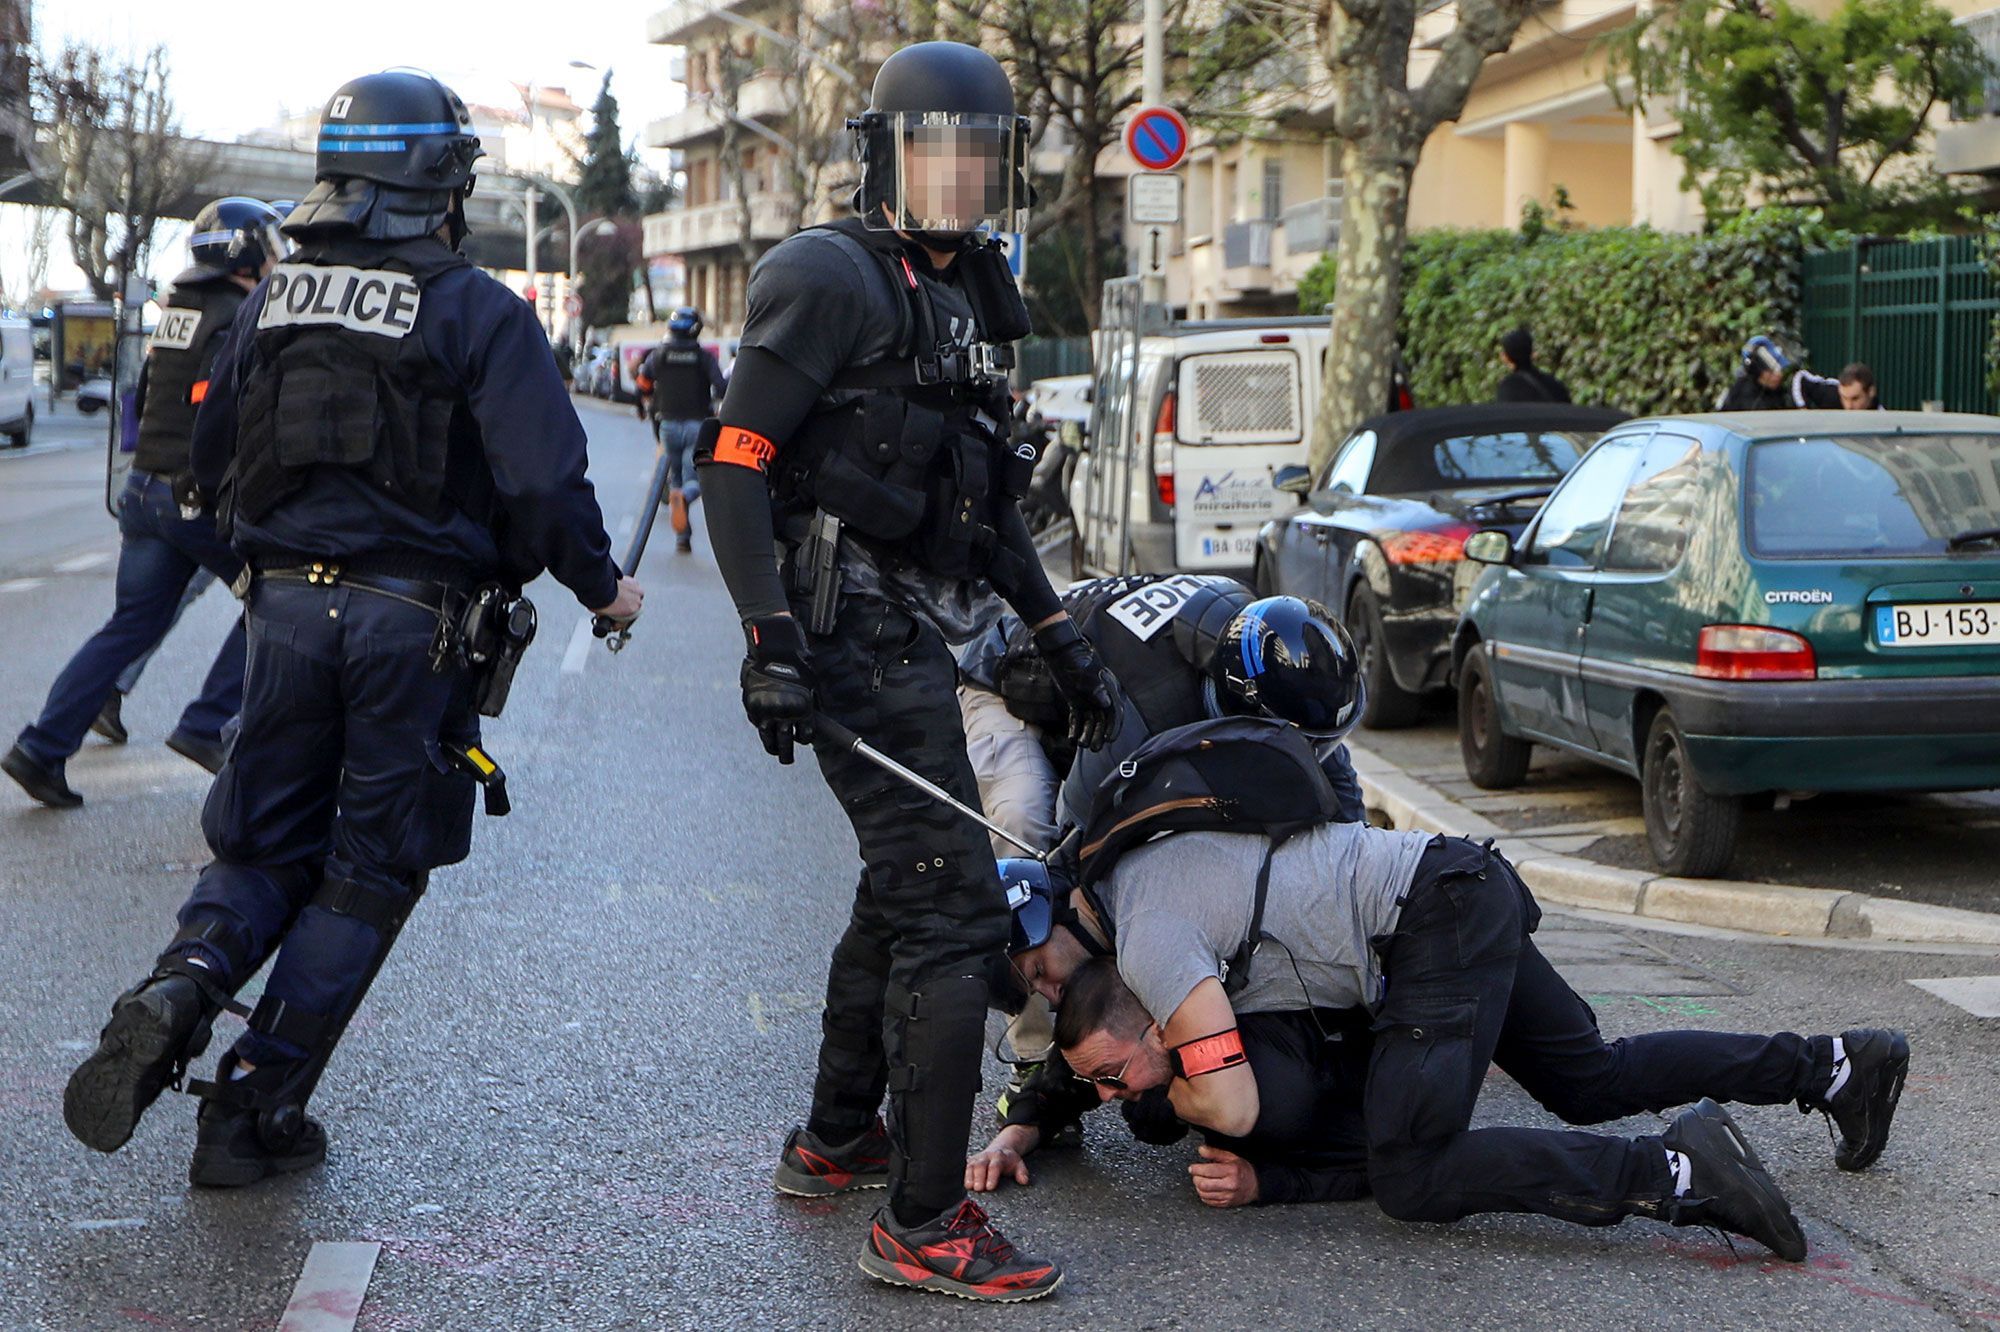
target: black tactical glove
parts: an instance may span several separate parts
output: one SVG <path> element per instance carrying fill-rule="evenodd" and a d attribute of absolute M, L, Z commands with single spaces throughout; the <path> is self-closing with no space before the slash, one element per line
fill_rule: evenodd
<path fill-rule="evenodd" d="M 1099 658 L 1094 647 L 1067 616 L 1034 631 L 1034 644 L 1052 672 L 1054 682 L 1069 710 L 1068 738 L 1083 749 L 1096 750 L 1115 739 L 1121 727 L 1122 713 L 1115 679 Z"/>
<path fill-rule="evenodd" d="M 794 761 L 794 742 L 808 743 L 812 740 L 815 709 L 813 681 L 803 632 L 793 617 L 773 615 L 756 618 L 744 623 L 748 649 L 740 674 L 745 712 L 759 731 L 765 750 L 787 766 Z"/>

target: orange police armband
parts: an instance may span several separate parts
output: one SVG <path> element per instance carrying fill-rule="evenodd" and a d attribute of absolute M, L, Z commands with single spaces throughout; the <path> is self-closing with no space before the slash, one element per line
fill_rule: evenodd
<path fill-rule="evenodd" d="M 1238 1029 L 1232 1028 L 1173 1048 L 1168 1052 L 1175 1075 L 1185 1080 L 1247 1063 L 1247 1056 Z"/>
<path fill-rule="evenodd" d="M 776 456 L 777 447 L 768 439 L 752 431 L 734 426 L 721 426 L 717 433 L 711 455 L 714 461 L 748 468 L 763 473 Z"/>
<path fill-rule="evenodd" d="M 209 387 L 209 380 L 204 379 L 195 382 L 191 387 L 189 394 L 189 401 L 191 405 L 199 405 L 204 401 Z"/>

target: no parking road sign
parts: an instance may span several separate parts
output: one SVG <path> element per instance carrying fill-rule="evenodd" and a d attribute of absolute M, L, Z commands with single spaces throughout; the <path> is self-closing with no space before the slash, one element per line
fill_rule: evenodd
<path fill-rule="evenodd" d="M 1169 171 L 1181 162 L 1188 148 L 1189 134 L 1187 122 L 1178 111 L 1166 106 L 1146 106 L 1138 109 L 1127 124 L 1124 135 L 1125 146 L 1132 157 L 1142 167 L 1151 171 Z"/>

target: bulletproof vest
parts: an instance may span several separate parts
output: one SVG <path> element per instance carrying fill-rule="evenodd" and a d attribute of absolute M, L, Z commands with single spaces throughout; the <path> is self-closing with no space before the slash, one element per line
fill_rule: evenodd
<path fill-rule="evenodd" d="M 441 519 L 452 501 L 445 493 L 452 417 L 463 395 L 430 360 L 415 329 L 425 290 L 437 276 L 468 262 L 434 239 L 387 242 L 343 238 L 313 243 L 279 266 L 271 276 L 242 381 L 238 449 L 223 501 L 223 519 L 257 521 L 305 484 L 316 467 L 337 467 L 362 472 L 377 492 L 429 519 Z"/>
<path fill-rule="evenodd" d="M 652 405 L 656 415 L 667 420 L 699 420 L 711 415 L 710 385 L 705 371 L 703 350 L 696 340 L 675 338 L 661 344 L 649 357 L 649 377 L 653 380 Z"/>
<path fill-rule="evenodd" d="M 248 292 L 225 277 L 178 284 L 169 295 L 148 344 L 145 387 L 133 464 L 137 469 L 170 477 L 186 471 L 190 464 L 190 441 L 197 408 L 205 395 L 209 373 L 223 338 Z"/>
<path fill-rule="evenodd" d="M 851 219 L 820 228 L 882 275 L 900 299 L 892 315 L 897 321 L 896 354 L 881 362 L 844 370 L 781 458 L 772 493 L 782 515 L 819 508 L 841 519 L 850 531 L 900 553 L 922 568 L 947 578 L 1003 577 L 1018 572 L 1019 559 L 1001 545 L 998 528 L 1006 508 L 1025 494 L 1036 461 L 1030 444 L 1018 458 L 1006 439 L 1008 344 L 1027 332 L 1026 310 L 996 247 L 972 245 L 955 261 L 959 281 L 949 285 L 911 263 L 901 240 Z M 949 312 L 969 307 L 970 319 Z"/>
<path fill-rule="evenodd" d="M 1176 574 L 1162 576 L 1146 575 L 1098 580 L 1063 598 L 1079 629 L 1095 646 L 1152 735 L 1208 717 L 1203 687 L 1207 666 L 1223 627 L 1255 596 L 1237 580 L 1220 575 Z"/>

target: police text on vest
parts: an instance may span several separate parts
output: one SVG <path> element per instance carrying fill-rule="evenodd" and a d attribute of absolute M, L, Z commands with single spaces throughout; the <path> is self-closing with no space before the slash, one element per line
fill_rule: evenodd
<path fill-rule="evenodd" d="M 192 344 L 202 316 L 202 310 L 166 306 L 162 311 L 152 335 L 150 347 L 160 350 L 187 350 Z"/>
<path fill-rule="evenodd" d="M 257 325 L 261 329 L 295 326 L 334 326 L 357 332 L 399 339 L 413 331 L 421 298 L 418 281 L 406 273 L 332 265 L 280 264 L 269 277 L 265 300 Z"/>

